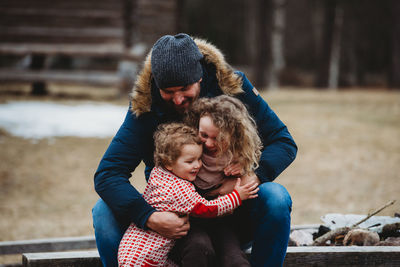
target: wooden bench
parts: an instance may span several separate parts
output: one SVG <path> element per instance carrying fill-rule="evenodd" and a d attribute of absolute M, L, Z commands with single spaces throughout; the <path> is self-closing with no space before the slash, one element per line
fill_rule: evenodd
<path fill-rule="evenodd" d="M 92 234 L 91 236 L 69 237 L 54 238 L 38 239 L 28 240 L 6 241 L 0 241 L 0 255 L 18 254 L 36 252 L 57 252 L 71 250 L 94 249 L 96 248 L 95 238 Z M 317 224 L 309 224 L 305 225 L 292 225 L 291 230 L 301 230 L 305 229 L 310 230 L 317 232 L 319 225 Z"/>
<path fill-rule="evenodd" d="M 166 33 L 172 33 L 175 29 L 175 23 L 169 23 L 165 18 L 170 17 L 169 21 L 175 21 L 175 1 L 167 0 L 151 0 L 147 1 L 139 0 L 34 0 L 1 0 L 0 5 L 0 56 L 4 56 L 0 61 L 7 62 L 5 55 L 28 59 L 28 67 L 1 66 L 0 71 L 0 82 L 33 82 L 33 89 L 39 92 L 45 90 L 45 82 L 51 82 L 84 83 L 93 85 L 116 86 L 124 91 L 130 89 L 137 67 L 142 61 L 149 48 L 149 42 Z M 68 69 L 56 70 L 48 68 L 48 57 L 65 56 L 73 59 L 80 58 L 102 58 L 118 60 L 117 66 L 108 71 L 80 70 L 72 70 Z M 143 20 L 148 20 L 151 14 L 155 22 L 149 24 L 154 28 L 148 29 L 152 35 L 143 33 Z M 164 12 L 160 17 L 154 16 L 155 12 L 149 12 L 155 7 Z M 166 23 L 158 27 L 153 24 L 161 19 Z"/>
<path fill-rule="evenodd" d="M 362 247 L 353 246 L 349 247 L 288 247 L 287 254 L 285 259 L 284 266 L 289 267 L 314 266 L 400 266 L 400 247 Z M 29 253 L 23 254 L 23 266 L 26 267 L 52 266 L 57 267 L 78 266 L 83 267 L 88 266 L 102 266 L 99 256 L 97 251 L 78 251 L 76 252 L 62 252 L 40 253 Z"/>
<path fill-rule="evenodd" d="M 94 236 L 85 236 L 81 237 L 75 237 L 12 241 L 6 241 L 0 242 L 0 255 L 15 254 L 22 254 L 22 258 L 23 266 L 101 266 L 100 258 L 96 249 Z M 389 247 L 379 246 L 361 247 L 353 246 L 351 247 L 288 247 L 287 253 L 284 266 L 400 266 L 400 247 Z M 291 230 L 309 229 L 318 229 L 318 225 L 293 225 Z M 246 251 L 249 256 L 251 249 Z M 67 250 L 78 250 L 72 251 L 60 252 Z"/>
<path fill-rule="evenodd" d="M 8 241 L 4 241 L 0 242 L 0 255 L 6 255 L 27 253 L 36 252 L 56 252 L 71 250 L 96 249 L 95 236 L 81 236 L 79 237 L 72 237 L 54 238 L 38 239 L 30 240 Z"/>

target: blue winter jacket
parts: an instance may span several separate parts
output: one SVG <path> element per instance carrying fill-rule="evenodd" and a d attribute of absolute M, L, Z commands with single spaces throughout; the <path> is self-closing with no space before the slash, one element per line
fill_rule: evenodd
<path fill-rule="evenodd" d="M 145 176 L 147 180 L 153 165 L 153 153 L 154 149 L 153 134 L 158 125 L 162 123 L 181 120 L 180 115 L 173 110 L 167 108 L 151 76 L 150 58 L 147 57 L 142 71 L 138 76 L 133 90 L 131 104 L 124 121 L 104 155 L 95 174 L 94 181 L 96 191 L 112 210 L 117 220 L 124 225 L 133 222 L 140 227 L 145 228 L 148 217 L 156 210 L 144 200 L 139 192 L 130 184 L 129 179 L 132 173 L 142 160 L 146 166 Z M 258 93 L 242 72 L 233 72 L 218 49 L 212 45 L 196 38 L 195 42 L 205 57 L 202 61 L 203 69 L 203 76 L 201 84 L 200 97 L 212 97 L 223 94 L 233 95 L 242 101 L 247 107 L 250 113 L 255 119 L 262 142 L 264 147 L 259 165 L 256 173 L 262 183 L 272 181 L 295 159 L 297 148 L 295 143 L 287 128 Z"/>

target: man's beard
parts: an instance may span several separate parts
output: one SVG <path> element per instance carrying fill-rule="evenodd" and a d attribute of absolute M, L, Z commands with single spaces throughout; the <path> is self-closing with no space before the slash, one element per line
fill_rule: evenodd
<path fill-rule="evenodd" d="M 192 98 L 188 98 L 183 101 L 181 105 L 178 106 L 173 103 L 172 101 L 168 102 L 168 106 L 172 108 L 177 112 L 181 114 L 185 113 L 190 107 L 194 101 L 194 99 Z"/>

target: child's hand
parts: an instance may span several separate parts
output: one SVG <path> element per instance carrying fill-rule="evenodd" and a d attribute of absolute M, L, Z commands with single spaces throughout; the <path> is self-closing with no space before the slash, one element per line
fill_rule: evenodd
<path fill-rule="evenodd" d="M 251 182 L 240 186 L 241 180 L 242 179 L 238 178 L 235 186 L 234 189 L 238 192 L 241 199 L 243 201 L 247 199 L 252 199 L 258 197 L 257 192 L 259 191 L 258 184 L 257 182 Z"/>

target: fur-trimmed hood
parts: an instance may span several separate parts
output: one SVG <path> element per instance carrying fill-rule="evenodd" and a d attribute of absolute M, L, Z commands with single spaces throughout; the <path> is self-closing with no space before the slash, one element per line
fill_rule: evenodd
<path fill-rule="evenodd" d="M 231 95 L 236 95 L 242 92 L 242 80 L 240 76 L 234 72 L 231 66 L 226 62 L 224 57 L 220 50 L 213 45 L 204 40 L 195 38 L 194 40 L 203 56 L 206 63 L 215 65 L 216 71 L 215 75 L 218 81 L 218 84 L 224 94 Z M 138 75 L 131 94 L 131 111 L 137 116 L 150 111 L 152 102 L 151 87 L 152 74 L 151 71 L 151 50 L 145 59 L 142 70 Z M 202 91 L 207 89 L 201 88 Z"/>

